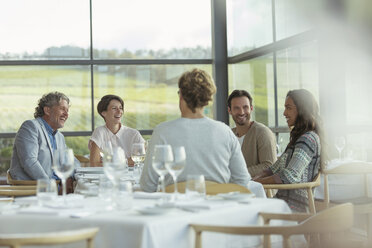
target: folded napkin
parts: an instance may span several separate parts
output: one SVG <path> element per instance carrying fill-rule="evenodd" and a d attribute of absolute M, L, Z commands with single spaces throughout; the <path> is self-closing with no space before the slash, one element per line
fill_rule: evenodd
<path fill-rule="evenodd" d="M 133 193 L 133 197 L 136 199 L 159 199 L 163 197 L 163 196 L 170 195 L 165 193 L 159 192 L 155 192 L 151 193 L 147 192 L 137 191 Z"/>
<path fill-rule="evenodd" d="M 205 200 L 201 200 L 203 201 L 191 201 L 193 202 L 185 201 L 177 202 L 175 205 L 180 208 L 195 209 L 205 210 L 222 208 L 234 206 L 238 205 L 238 203 L 237 202 L 229 201 Z"/>

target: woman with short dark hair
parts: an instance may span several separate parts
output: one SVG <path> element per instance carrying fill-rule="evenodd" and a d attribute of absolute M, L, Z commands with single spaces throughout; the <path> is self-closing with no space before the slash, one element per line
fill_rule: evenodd
<path fill-rule="evenodd" d="M 311 182 L 321 169 L 321 144 L 322 134 L 318 104 L 312 94 L 308 91 L 304 89 L 296 89 L 288 92 L 286 97 L 284 115 L 291 130 L 290 135 L 290 140 L 284 152 L 276 162 L 260 174 L 252 179 L 263 184 L 285 184 Z M 291 209 L 298 212 L 302 212 L 307 211 L 308 197 L 306 189 L 296 189 L 294 190 L 278 190 L 276 197 L 283 199 L 287 202 Z"/>
<path fill-rule="evenodd" d="M 131 148 L 134 143 L 143 143 L 145 142 L 138 130 L 124 126 L 121 121 L 124 111 L 124 101 L 119 96 L 113 95 L 104 95 L 101 99 L 97 106 L 97 111 L 105 121 L 105 125 L 98 127 L 95 129 L 89 142 L 90 156 L 90 162 L 91 166 L 102 166 L 102 158 L 100 153 L 105 149 L 108 142 L 111 142 L 112 146 L 117 146 L 123 149 L 130 165 L 134 165 L 131 159 Z"/>

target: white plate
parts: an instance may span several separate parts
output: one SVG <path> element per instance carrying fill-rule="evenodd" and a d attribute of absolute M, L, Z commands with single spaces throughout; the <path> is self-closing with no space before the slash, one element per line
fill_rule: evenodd
<path fill-rule="evenodd" d="M 170 211 L 171 210 L 170 208 L 158 207 L 145 207 L 141 208 L 135 209 L 142 214 L 147 215 L 159 215 L 164 214 Z"/>
<path fill-rule="evenodd" d="M 252 198 L 256 196 L 252 193 L 248 194 L 249 193 L 232 192 L 229 193 L 217 194 L 217 196 L 221 197 L 226 200 L 241 200 L 249 198 Z"/>
<path fill-rule="evenodd" d="M 78 167 L 80 168 L 76 168 L 76 173 L 81 173 L 86 174 L 84 173 L 99 174 L 103 174 L 104 172 L 103 167 Z"/>

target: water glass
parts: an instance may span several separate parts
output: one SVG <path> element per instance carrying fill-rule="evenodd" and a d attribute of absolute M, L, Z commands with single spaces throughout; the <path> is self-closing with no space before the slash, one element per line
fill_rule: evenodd
<path fill-rule="evenodd" d="M 53 203 L 57 198 L 58 194 L 57 185 L 55 180 L 53 179 L 38 179 L 37 182 L 37 195 L 38 203 L 40 206 L 44 206 L 47 204 Z"/>
<path fill-rule="evenodd" d="M 114 187 L 112 182 L 108 179 L 106 175 L 102 174 L 104 175 L 100 175 L 99 180 L 99 192 L 98 194 L 100 199 L 106 202 L 111 202 L 112 198 L 112 194 Z"/>
<path fill-rule="evenodd" d="M 205 198 L 206 192 L 205 180 L 204 175 L 187 175 L 186 187 L 185 192 L 188 199 L 201 199 Z"/>
<path fill-rule="evenodd" d="M 133 194 L 132 183 L 128 181 L 126 181 L 120 180 L 119 184 L 118 185 L 118 189 L 116 197 L 117 208 L 120 210 L 127 210 L 132 208 L 133 202 Z"/>

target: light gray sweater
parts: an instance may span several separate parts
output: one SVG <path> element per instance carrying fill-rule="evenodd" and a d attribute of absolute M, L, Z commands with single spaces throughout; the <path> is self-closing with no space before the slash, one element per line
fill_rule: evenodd
<path fill-rule="evenodd" d="M 205 180 L 214 181 L 220 183 L 234 183 L 246 186 L 251 178 L 248 172 L 244 158 L 241 151 L 239 142 L 229 127 L 221 122 L 213 120 L 207 117 L 197 119 L 181 118 L 175 120 L 162 123 L 155 128 L 149 143 L 149 147 L 147 151 L 144 168 L 141 176 L 140 183 L 142 190 L 149 192 L 153 192 L 157 190 L 158 180 L 159 176 L 152 167 L 151 161 L 154 145 L 159 144 L 169 144 L 172 146 L 184 146 L 186 153 L 186 165 L 184 170 L 177 178 L 178 182 L 186 181 L 187 174 L 204 174 Z M 174 184 L 171 177 L 168 173 L 165 177 L 165 185 Z"/>

